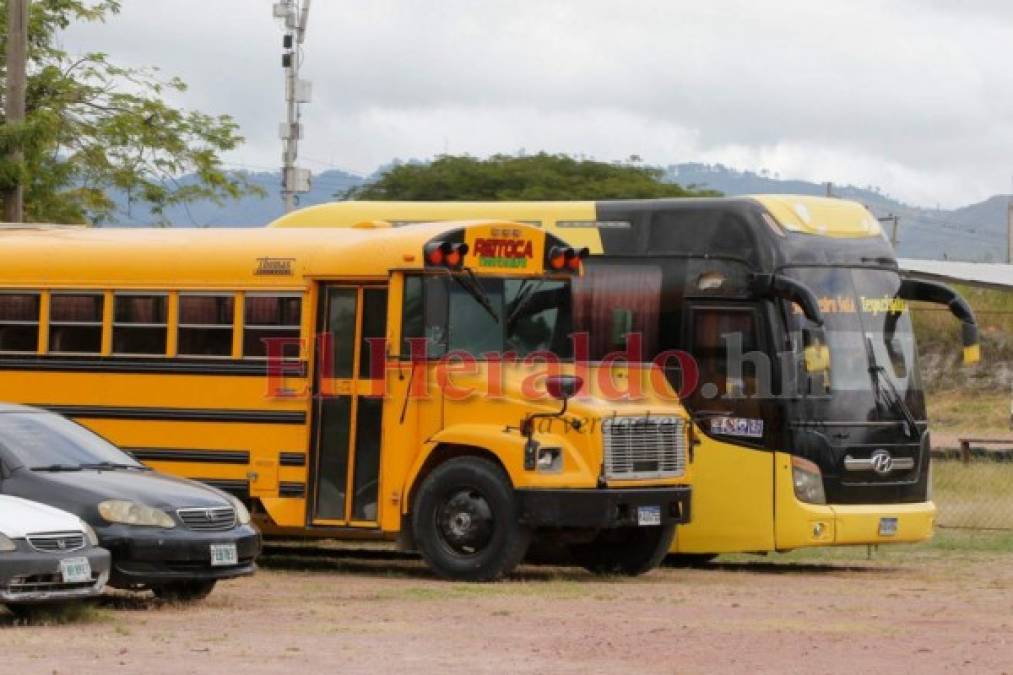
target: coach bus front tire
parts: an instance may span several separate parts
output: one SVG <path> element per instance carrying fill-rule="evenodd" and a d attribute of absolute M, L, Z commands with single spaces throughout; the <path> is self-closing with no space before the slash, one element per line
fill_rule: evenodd
<path fill-rule="evenodd" d="M 603 531 L 591 542 L 572 545 L 569 553 L 574 562 L 595 574 L 619 574 L 633 576 L 644 574 L 658 566 L 671 548 L 675 535 L 675 523 L 658 527 L 625 528 Z"/>
<path fill-rule="evenodd" d="M 416 544 L 423 558 L 436 573 L 443 578 L 464 581 L 490 581 L 510 573 L 523 559 L 531 540 L 531 531 L 519 524 L 512 485 L 500 467 L 485 459 L 474 457 L 458 457 L 440 465 L 426 477 L 416 497 L 412 515 L 412 523 Z"/>

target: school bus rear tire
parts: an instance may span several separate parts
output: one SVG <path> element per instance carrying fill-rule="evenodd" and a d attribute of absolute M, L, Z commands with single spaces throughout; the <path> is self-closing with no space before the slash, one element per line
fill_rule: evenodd
<path fill-rule="evenodd" d="M 463 581 L 491 581 L 510 573 L 523 559 L 531 540 L 531 531 L 519 523 L 513 488 L 508 478 L 499 466 L 488 460 L 471 456 L 452 459 L 435 468 L 424 480 L 415 499 L 412 518 L 415 541 L 421 555 L 435 573 L 444 578 Z"/>
<path fill-rule="evenodd" d="M 670 549 L 675 535 L 675 523 L 656 527 L 623 528 L 603 531 L 592 542 L 570 545 L 570 554 L 573 561 L 594 574 L 617 574 L 635 576 L 648 572 L 659 565 Z"/>

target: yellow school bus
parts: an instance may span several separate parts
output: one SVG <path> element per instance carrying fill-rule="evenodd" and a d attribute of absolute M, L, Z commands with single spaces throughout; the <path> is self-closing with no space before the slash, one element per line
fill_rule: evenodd
<path fill-rule="evenodd" d="M 565 543 L 573 560 L 595 571 L 639 574 L 658 564 L 671 544 L 676 525 L 689 519 L 690 443 L 687 413 L 669 394 L 641 400 L 607 400 L 592 371 L 578 369 L 572 359 L 572 280 L 580 275 L 584 251 L 528 224 L 488 221 L 391 227 L 366 221 L 342 230 L 172 230 L 39 227 L 9 228 L 0 233 L 0 400 L 38 405 L 71 417 L 118 444 L 155 469 L 204 481 L 245 498 L 266 535 L 397 540 L 406 548 L 417 549 L 438 575 L 459 580 L 487 580 L 506 574 L 523 558 L 533 538 Z"/>
<path fill-rule="evenodd" d="M 273 229 L 347 227 L 360 220 L 383 219 L 394 224 L 462 218 L 503 218 L 525 222 L 591 250 L 584 276 L 574 282 L 575 330 L 590 334 L 590 361 L 619 356 L 632 361 L 658 362 L 695 420 L 693 523 L 681 528 L 671 551 L 686 563 L 707 560 L 723 552 L 763 552 L 803 547 L 921 541 L 932 535 L 935 510 L 930 494 L 930 444 L 908 301 L 942 303 L 961 321 L 965 360 L 974 362 L 978 354 L 976 322 L 969 305 L 947 286 L 902 277 L 892 248 L 874 217 L 860 203 L 787 194 L 732 198 L 565 202 L 338 202 L 306 208 L 272 222 Z M 687 364 L 670 356 L 689 356 Z M 628 336 L 637 335 L 636 351 Z"/>

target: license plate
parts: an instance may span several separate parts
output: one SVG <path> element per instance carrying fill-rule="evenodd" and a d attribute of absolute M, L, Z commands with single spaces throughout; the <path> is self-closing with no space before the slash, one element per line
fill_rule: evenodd
<path fill-rule="evenodd" d="M 210 546 L 211 564 L 213 567 L 224 566 L 234 566 L 238 564 L 238 559 L 237 548 L 235 544 L 214 544 Z"/>
<path fill-rule="evenodd" d="M 92 582 L 92 572 L 88 558 L 81 557 L 79 558 L 69 558 L 60 561 L 60 569 L 63 582 L 68 584 Z"/>
<path fill-rule="evenodd" d="M 661 526 L 661 506 L 639 506 L 637 512 L 637 518 L 638 526 Z"/>
<path fill-rule="evenodd" d="M 895 517 L 886 517 L 880 518 L 879 525 L 879 536 L 893 536 L 897 534 L 898 528 L 898 519 Z"/>

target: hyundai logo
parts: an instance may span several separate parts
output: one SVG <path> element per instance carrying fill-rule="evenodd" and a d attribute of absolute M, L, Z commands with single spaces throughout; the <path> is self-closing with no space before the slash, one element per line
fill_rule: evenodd
<path fill-rule="evenodd" d="M 62 539 L 58 539 L 56 542 L 59 549 L 64 551 L 67 547 L 67 543 L 66 541 Z"/>
<path fill-rule="evenodd" d="M 894 469 L 894 461 L 892 456 L 887 450 L 881 449 L 877 449 L 872 454 L 870 458 L 870 462 L 873 470 L 878 474 L 883 475 L 889 474 Z"/>

